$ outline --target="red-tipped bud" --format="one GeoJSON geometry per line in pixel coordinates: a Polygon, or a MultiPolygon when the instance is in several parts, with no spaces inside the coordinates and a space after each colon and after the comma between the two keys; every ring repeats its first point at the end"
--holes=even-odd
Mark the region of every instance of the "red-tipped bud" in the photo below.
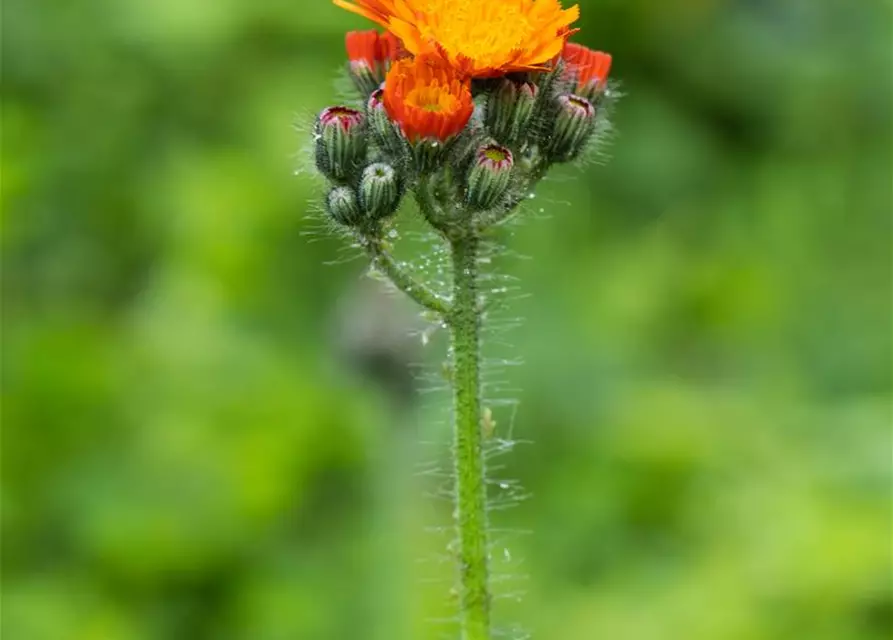
{"type": "Polygon", "coordinates": [[[514,164],[512,153],[509,149],[494,143],[479,147],[468,173],[467,180],[466,199],[469,206],[478,210],[485,210],[494,208],[504,196],[509,186],[514,164]]]}
{"type": "Polygon", "coordinates": [[[316,144],[316,164],[321,173],[335,182],[343,182],[355,175],[364,162],[367,148],[365,117],[361,112],[347,107],[337,106],[325,109],[317,119],[314,133],[316,144]]]}
{"type": "Polygon", "coordinates": [[[555,162],[566,162],[575,159],[584,149],[595,131],[595,109],[590,101],[583,97],[571,94],[566,94],[558,97],[558,110],[556,114],[553,129],[546,145],[546,152],[555,162]]]}

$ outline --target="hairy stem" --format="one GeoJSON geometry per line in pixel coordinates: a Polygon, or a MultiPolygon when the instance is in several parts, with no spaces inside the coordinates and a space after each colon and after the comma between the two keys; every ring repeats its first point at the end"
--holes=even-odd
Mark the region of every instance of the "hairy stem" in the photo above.
{"type": "Polygon", "coordinates": [[[372,260],[373,265],[384,273],[397,289],[403,292],[413,300],[430,311],[446,316],[450,313],[450,308],[447,302],[425,285],[417,281],[404,271],[396,262],[384,246],[382,240],[376,237],[368,236],[363,240],[372,260]]]}
{"type": "Polygon", "coordinates": [[[460,608],[462,640],[490,640],[490,616],[491,598],[489,589],[487,501],[481,413],[480,339],[481,314],[478,302],[478,256],[479,240],[473,233],[452,239],[452,256],[454,276],[454,298],[452,312],[449,317],[452,341],[452,359],[454,386],[454,408],[455,519],[459,544],[458,553],[460,576],[460,608]]]}

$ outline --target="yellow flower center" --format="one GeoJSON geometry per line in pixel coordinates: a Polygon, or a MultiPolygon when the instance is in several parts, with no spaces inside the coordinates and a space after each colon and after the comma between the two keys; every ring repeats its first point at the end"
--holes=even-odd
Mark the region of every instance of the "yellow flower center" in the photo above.
{"type": "Polygon", "coordinates": [[[455,108],[458,101],[451,95],[442,88],[438,86],[426,86],[411,90],[406,97],[407,103],[430,112],[438,113],[444,111],[449,111],[455,108]]]}
{"type": "Polygon", "coordinates": [[[505,150],[500,148],[491,146],[487,148],[483,151],[483,155],[488,159],[495,163],[499,163],[505,161],[508,157],[508,156],[505,150]]]}

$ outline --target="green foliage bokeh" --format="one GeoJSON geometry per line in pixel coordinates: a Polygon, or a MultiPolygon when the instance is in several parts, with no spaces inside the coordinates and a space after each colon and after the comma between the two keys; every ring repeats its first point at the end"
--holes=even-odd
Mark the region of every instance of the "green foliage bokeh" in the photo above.
{"type": "MultiPolygon", "coordinates": [[[[427,476],[411,472],[422,458],[446,461],[446,451],[413,444],[444,433],[405,367],[443,354],[438,335],[423,348],[410,311],[381,301],[359,282],[363,262],[342,262],[342,241],[318,229],[319,184],[301,168],[306,140],[292,128],[335,99],[344,30],[367,26],[326,1],[6,0],[3,7],[2,170],[3,333],[2,630],[10,640],[438,639],[443,629],[433,618],[451,615],[446,584],[420,582],[427,572],[448,577],[444,543],[426,527],[448,522],[449,505],[423,495],[427,476]]],[[[890,585],[891,233],[891,79],[889,2],[784,1],[583,1],[580,42],[613,52],[623,92],[604,165],[560,169],[543,185],[498,267],[519,278],[521,297],[507,299],[508,315],[524,319],[500,354],[524,360],[504,376],[520,402],[518,412],[496,411],[497,425],[534,444],[519,446],[498,474],[519,482],[533,498],[494,516],[494,528],[514,531],[496,552],[498,569],[529,576],[500,588],[499,621],[545,639],[688,640],[865,640],[888,638],[893,620],[890,585]]]]}

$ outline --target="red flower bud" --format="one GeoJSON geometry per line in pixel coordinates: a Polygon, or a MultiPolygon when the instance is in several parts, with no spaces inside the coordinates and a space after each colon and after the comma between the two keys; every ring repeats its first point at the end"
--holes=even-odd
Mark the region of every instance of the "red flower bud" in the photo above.
{"type": "Polygon", "coordinates": [[[365,160],[367,145],[365,117],[361,112],[342,106],[334,106],[326,109],[319,115],[315,128],[316,154],[316,164],[321,173],[333,181],[343,182],[356,173],[365,160]]]}

